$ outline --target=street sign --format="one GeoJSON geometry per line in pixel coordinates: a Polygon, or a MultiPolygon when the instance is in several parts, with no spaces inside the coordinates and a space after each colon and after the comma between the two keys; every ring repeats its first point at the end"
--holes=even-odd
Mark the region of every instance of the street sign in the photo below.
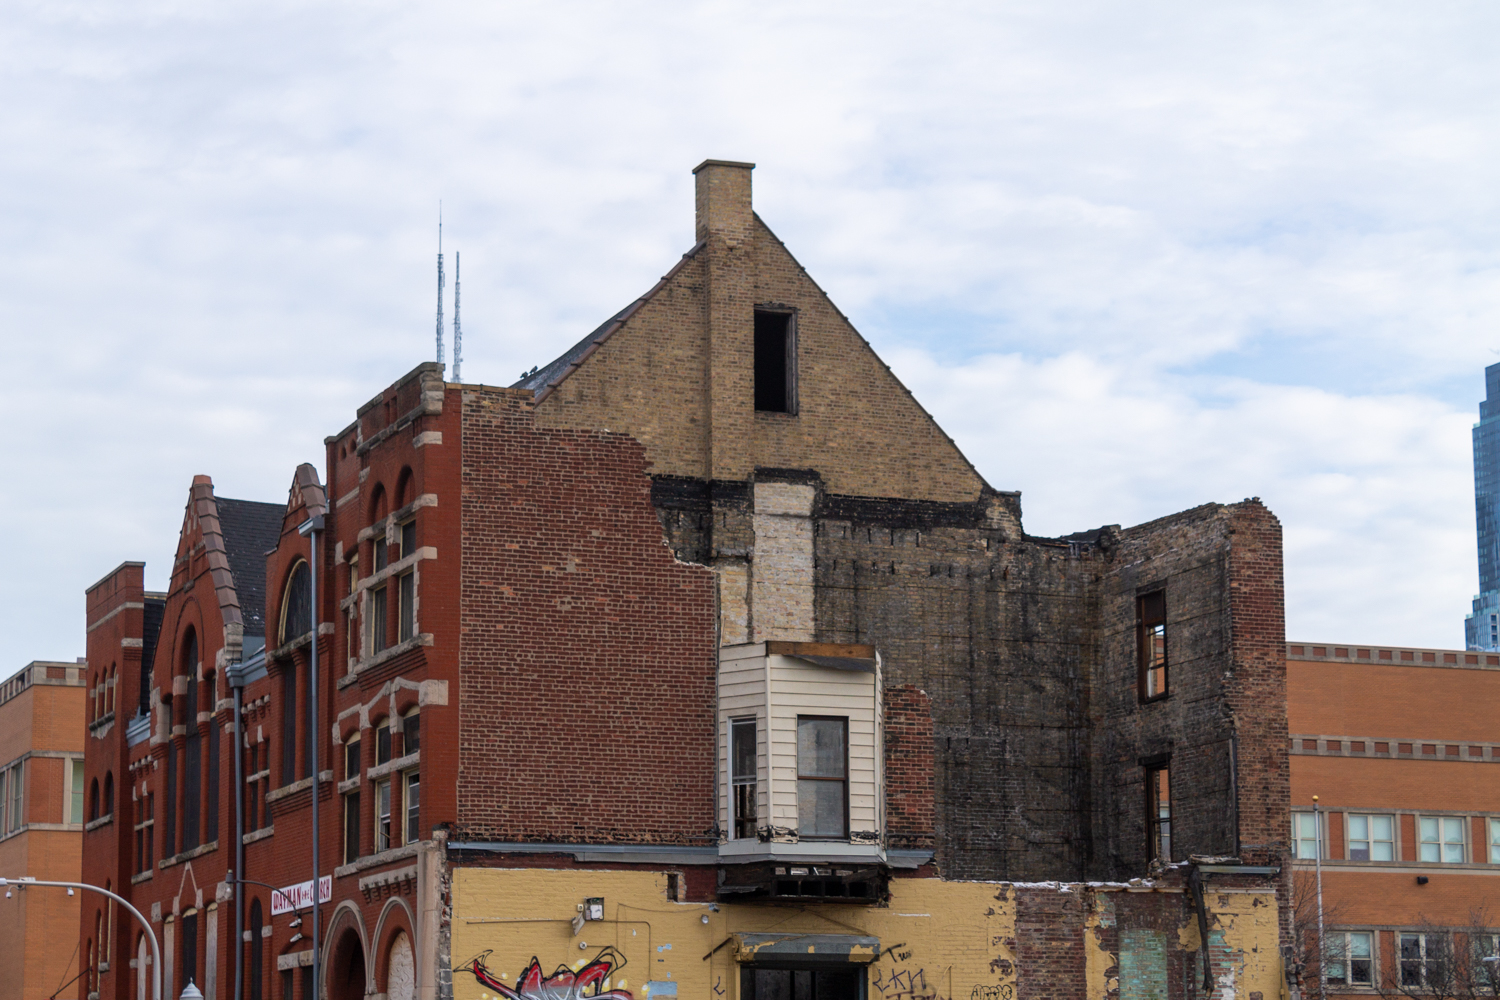
{"type": "MultiPolygon", "coordinates": [[[[271,910],[272,916],[309,908],[313,905],[313,880],[307,881],[272,892],[271,910]]],[[[318,881],[318,903],[328,903],[331,899],[331,876],[323,876],[318,881]]]]}

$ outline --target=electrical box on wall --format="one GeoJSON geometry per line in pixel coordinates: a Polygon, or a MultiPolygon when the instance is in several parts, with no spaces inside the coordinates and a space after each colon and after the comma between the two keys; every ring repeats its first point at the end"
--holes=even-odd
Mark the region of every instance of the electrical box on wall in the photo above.
{"type": "Polygon", "coordinates": [[[591,897],[586,898],[583,911],[585,919],[591,921],[599,921],[604,919],[604,901],[602,897],[591,897]]]}

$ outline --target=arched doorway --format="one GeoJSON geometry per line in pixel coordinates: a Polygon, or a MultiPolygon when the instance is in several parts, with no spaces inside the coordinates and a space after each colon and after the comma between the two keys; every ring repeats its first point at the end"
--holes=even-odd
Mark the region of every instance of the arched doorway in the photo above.
{"type": "Polygon", "coordinates": [[[339,937],[333,949],[328,971],[328,1000],[364,1000],[367,982],[364,949],[358,933],[354,928],[348,926],[339,937]]]}
{"type": "Polygon", "coordinates": [[[410,941],[404,931],[398,931],[391,943],[387,965],[387,978],[386,993],[389,1000],[414,1000],[415,994],[414,956],[410,941]]]}

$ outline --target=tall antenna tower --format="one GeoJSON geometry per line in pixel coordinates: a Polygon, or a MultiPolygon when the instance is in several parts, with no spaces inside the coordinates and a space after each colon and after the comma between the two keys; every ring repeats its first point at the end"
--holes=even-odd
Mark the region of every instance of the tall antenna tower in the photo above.
{"type": "Polygon", "coordinates": [[[455,251],[455,299],[453,317],[453,372],[452,381],[461,383],[462,345],[462,338],[460,320],[460,295],[461,289],[460,266],[460,253],[455,251]]]}
{"type": "Polygon", "coordinates": [[[436,360],[440,366],[444,364],[444,331],[443,308],[443,295],[445,284],[442,244],[442,214],[440,201],[439,212],[437,269],[437,302],[436,325],[436,360]]]}

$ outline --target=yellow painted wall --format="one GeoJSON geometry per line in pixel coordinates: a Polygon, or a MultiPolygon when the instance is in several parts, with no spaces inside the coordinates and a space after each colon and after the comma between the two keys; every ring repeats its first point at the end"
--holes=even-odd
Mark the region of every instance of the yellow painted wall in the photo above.
{"type": "MultiPolygon", "coordinates": [[[[1016,1000],[1018,962],[1011,948],[1016,936],[1015,894],[1001,884],[920,879],[892,879],[889,906],[820,904],[805,907],[671,902],[665,872],[458,868],[453,870],[452,954],[454,1000],[505,1000],[468,971],[475,959],[512,990],[534,957],[545,977],[564,966],[575,972],[601,957],[613,964],[602,992],[622,991],[635,1000],[674,996],[679,1000],[738,1000],[738,966],[732,934],[736,932],[865,935],[879,938],[883,953],[868,969],[869,1000],[1016,1000]],[[569,923],[586,897],[603,897],[605,920],[587,922],[576,937],[569,923]],[[654,985],[675,983],[675,995],[654,985]]],[[[1266,1000],[1282,996],[1275,899],[1270,891],[1210,893],[1211,939],[1231,954],[1218,970],[1215,996],[1246,998],[1257,992],[1266,1000]]],[[[1116,960],[1105,948],[1113,918],[1112,892],[1098,892],[1085,912],[1085,961],[1089,996],[1102,998],[1119,985],[1116,960]]],[[[1186,906],[1176,945],[1196,949],[1199,932],[1186,906]]]]}

